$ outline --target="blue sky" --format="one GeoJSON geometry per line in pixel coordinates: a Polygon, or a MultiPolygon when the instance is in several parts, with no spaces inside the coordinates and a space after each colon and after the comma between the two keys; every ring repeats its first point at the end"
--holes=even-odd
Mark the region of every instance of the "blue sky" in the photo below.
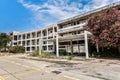
{"type": "Polygon", "coordinates": [[[42,28],[55,23],[61,20],[81,14],[94,9],[107,5],[111,3],[119,1],[120,0],[0,0],[0,32],[6,32],[8,33],[12,31],[19,31],[21,32],[30,31],[34,29],[42,28]]]}

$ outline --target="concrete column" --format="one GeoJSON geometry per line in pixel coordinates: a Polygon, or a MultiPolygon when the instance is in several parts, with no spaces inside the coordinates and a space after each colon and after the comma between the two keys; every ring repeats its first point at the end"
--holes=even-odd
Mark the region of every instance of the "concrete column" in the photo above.
{"type": "Polygon", "coordinates": [[[48,29],[46,29],[47,37],[47,52],[48,50],[48,29]]]}
{"type": "Polygon", "coordinates": [[[21,37],[21,46],[23,46],[22,43],[22,34],[20,35],[21,37]]]}
{"type": "Polygon", "coordinates": [[[39,39],[39,55],[41,55],[42,51],[42,45],[41,47],[42,43],[42,39],[39,39]]]}
{"type": "Polygon", "coordinates": [[[80,52],[80,45],[78,40],[77,43],[79,52],[78,50],[79,54],[80,52]]]}
{"type": "Polygon", "coordinates": [[[53,27],[52,33],[53,35],[53,51],[55,51],[55,40],[54,42],[55,37],[55,33],[54,26],[53,27]]]}
{"type": "Polygon", "coordinates": [[[73,47],[72,40],[70,40],[70,44],[71,50],[71,54],[73,54],[73,47]]]}
{"type": "Polygon", "coordinates": [[[56,56],[59,57],[59,43],[58,39],[59,37],[57,32],[56,39],[56,56]]]}
{"type": "Polygon", "coordinates": [[[99,51],[99,47],[98,43],[96,43],[96,48],[98,54],[99,51]]]}
{"type": "Polygon", "coordinates": [[[20,39],[19,41],[19,35],[17,33],[17,46],[21,46],[19,44],[20,39]]]}
{"type": "Polygon", "coordinates": [[[25,34],[25,52],[27,52],[27,39],[26,41],[27,37],[27,34],[25,34]]]}
{"type": "Polygon", "coordinates": [[[88,46],[88,45],[87,32],[88,31],[84,31],[84,35],[85,43],[85,47],[86,59],[90,58],[89,57],[88,46]]]}
{"type": "Polygon", "coordinates": [[[41,36],[39,40],[39,55],[43,54],[42,53],[42,37],[43,39],[42,35],[43,37],[42,31],[41,29],[41,36]]]}
{"type": "Polygon", "coordinates": [[[35,33],[35,45],[37,51],[37,30],[35,33]]]}
{"type": "Polygon", "coordinates": [[[30,33],[30,52],[32,52],[32,33],[30,33]]]}
{"type": "Polygon", "coordinates": [[[53,25],[53,31],[52,29],[53,36],[53,40],[55,36],[55,32],[54,27],[53,25]]]}

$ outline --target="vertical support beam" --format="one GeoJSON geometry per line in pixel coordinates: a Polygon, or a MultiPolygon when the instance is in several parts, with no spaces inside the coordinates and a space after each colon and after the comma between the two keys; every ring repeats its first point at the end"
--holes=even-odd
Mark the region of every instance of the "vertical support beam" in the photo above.
{"type": "Polygon", "coordinates": [[[47,36],[46,34],[47,38],[47,53],[48,51],[48,27],[46,30],[47,36]]]}
{"type": "Polygon", "coordinates": [[[90,58],[89,57],[88,46],[88,45],[87,32],[88,31],[84,31],[84,35],[85,43],[85,47],[86,59],[90,58]]]}
{"type": "Polygon", "coordinates": [[[56,39],[56,56],[59,57],[59,43],[58,39],[59,37],[57,32],[56,39]]]}
{"type": "Polygon", "coordinates": [[[35,45],[37,51],[37,30],[35,33],[35,45]]]}
{"type": "Polygon", "coordinates": [[[43,45],[42,40],[43,36],[42,31],[41,29],[41,36],[39,40],[39,55],[43,54],[42,53],[42,43],[43,45]]]}
{"type": "Polygon", "coordinates": [[[20,37],[21,44],[19,45],[23,46],[22,43],[22,34],[20,34],[21,38],[20,37]]]}
{"type": "Polygon", "coordinates": [[[30,33],[30,52],[32,52],[32,33],[30,33]]]}
{"type": "Polygon", "coordinates": [[[53,35],[53,40],[55,36],[55,34],[54,25],[53,27],[52,33],[53,35]]]}
{"type": "Polygon", "coordinates": [[[72,40],[70,40],[71,52],[72,55],[73,53],[73,47],[72,40]]]}
{"type": "Polygon", "coordinates": [[[27,52],[27,34],[25,34],[25,52],[27,52]]]}
{"type": "Polygon", "coordinates": [[[17,46],[21,46],[19,44],[19,35],[17,33],[16,37],[17,35],[17,46]]]}
{"type": "Polygon", "coordinates": [[[99,51],[99,47],[98,43],[96,43],[96,48],[98,54],[99,51]]]}
{"type": "Polygon", "coordinates": [[[79,51],[78,51],[80,55],[80,45],[78,40],[77,42],[78,48],[79,51]]]}
{"type": "Polygon", "coordinates": [[[42,39],[39,39],[39,55],[41,55],[42,51],[42,45],[41,47],[42,43],[42,39]]]}
{"type": "Polygon", "coordinates": [[[55,26],[53,26],[52,35],[53,33],[53,52],[55,52],[55,43],[54,38],[55,40],[55,26]]]}

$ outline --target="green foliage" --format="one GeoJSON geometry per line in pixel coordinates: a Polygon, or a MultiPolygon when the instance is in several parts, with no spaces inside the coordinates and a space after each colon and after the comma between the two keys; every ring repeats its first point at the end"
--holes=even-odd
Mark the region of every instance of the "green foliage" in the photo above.
{"type": "Polygon", "coordinates": [[[25,48],[22,46],[12,46],[14,47],[9,47],[9,52],[12,53],[24,53],[25,52],[25,48]]]}
{"type": "Polygon", "coordinates": [[[41,52],[43,53],[39,56],[42,58],[54,58],[54,54],[51,52],[41,52]]]}
{"type": "Polygon", "coordinates": [[[39,56],[39,50],[35,50],[35,51],[30,54],[33,56],[39,56]]]}
{"type": "Polygon", "coordinates": [[[91,53],[95,56],[93,57],[97,57],[108,58],[120,58],[120,53],[119,55],[109,52],[111,51],[108,51],[104,52],[97,52],[99,53],[95,52],[91,53]]]}
{"type": "Polygon", "coordinates": [[[74,55],[69,55],[68,58],[68,60],[72,60],[74,57],[74,55]]]}
{"type": "Polygon", "coordinates": [[[7,46],[7,42],[8,44],[10,42],[10,38],[9,35],[8,35],[5,33],[0,33],[0,52],[2,48],[3,49],[6,51],[7,46]]]}
{"type": "Polygon", "coordinates": [[[54,56],[55,55],[51,52],[42,52],[40,56],[39,54],[39,50],[35,50],[35,51],[31,53],[31,55],[37,57],[37,56],[41,58],[53,58],[54,56]]]}

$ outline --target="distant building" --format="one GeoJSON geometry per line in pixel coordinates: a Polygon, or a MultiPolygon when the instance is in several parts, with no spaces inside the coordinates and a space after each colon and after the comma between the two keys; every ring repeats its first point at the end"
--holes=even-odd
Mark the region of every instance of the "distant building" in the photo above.
{"type": "Polygon", "coordinates": [[[87,23],[87,19],[92,15],[98,13],[107,9],[111,7],[117,7],[120,11],[120,2],[117,2],[94,10],[81,15],[80,15],[70,18],[63,20],[57,23],[44,28],[43,29],[31,31],[22,33],[20,32],[14,31],[10,33],[11,39],[12,39],[11,44],[13,46],[20,45],[25,47],[25,52],[32,52],[37,49],[39,49],[39,53],[41,54],[41,52],[55,52],[57,57],[60,55],[59,50],[64,50],[69,53],[76,53],[80,54],[81,53],[85,53],[87,58],[89,57],[88,44],[88,40],[91,35],[88,31],[84,31],[83,28],[83,26],[87,23]]]}

